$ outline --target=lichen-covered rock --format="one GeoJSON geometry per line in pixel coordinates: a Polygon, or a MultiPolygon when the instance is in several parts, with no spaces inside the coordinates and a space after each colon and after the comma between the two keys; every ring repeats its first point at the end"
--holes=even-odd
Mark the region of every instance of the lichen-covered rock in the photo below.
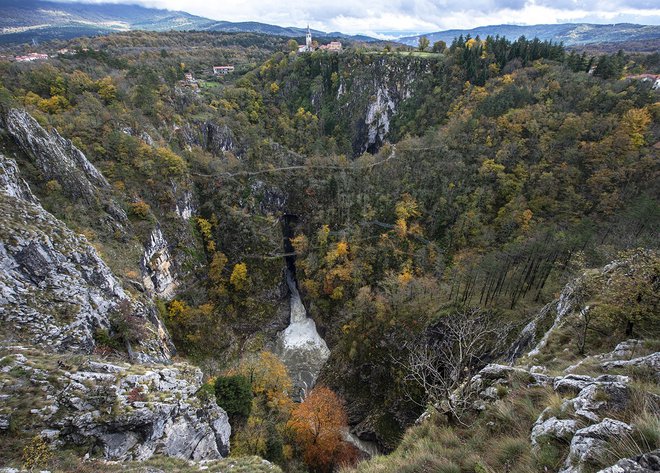
{"type": "Polygon", "coordinates": [[[140,336],[132,351],[135,361],[168,361],[173,349],[166,330],[158,318],[156,309],[150,301],[138,301],[129,296],[96,251],[83,236],[74,233],[30,198],[26,200],[15,192],[18,175],[10,181],[5,181],[0,188],[0,218],[3,223],[0,227],[0,332],[2,339],[26,341],[55,350],[89,353],[95,348],[94,334],[99,329],[109,329],[112,316],[122,317],[140,330],[140,336]]]}
{"type": "Polygon", "coordinates": [[[27,183],[20,177],[18,168],[15,161],[0,154],[0,187],[7,195],[29,202],[37,204],[38,200],[32,193],[27,183]]]}
{"type": "Polygon", "coordinates": [[[557,419],[556,417],[552,417],[543,421],[539,419],[533,426],[530,438],[533,446],[538,445],[538,439],[543,436],[547,436],[558,439],[568,441],[571,439],[579,427],[578,422],[572,419],[557,419]]]}
{"type": "Polygon", "coordinates": [[[597,473],[641,473],[660,472],[660,448],[651,452],[645,453],[629,459],[623,459],[612,466],[601,470],[597,473]]]}
{"type": "Polygon", "coordinates": [[[172,296],[177,285],[173,272],[172,258],[169,250],[169,246],[161,230],[160,226],[156,226],[152,232],[150,238],[145,247],[141,263],[141,268],[143,275],[143,283],[148,292],[162,298],[168,299],[172,296]]]}
{"type": "Polygon", "coordinates": [[[625,367],[639,367],[637,368],[645,367],[655,371],[656,375],[660,381],[660,352],[656,352],[649,355],[627,360],[618,360],[606,362],[601,365],[606,370],[625,367]]]}
{"type": "Polygon", "coordinates": [[[604,411],[610,412],[623,410],[628,406],[630,398],[630,388],[624,383],[615,381],[611,382],[600,381],[589,385],[582,389],[575,398],[571,401],[576,415],[581,416],[591,421],[599,421],[598,413],[604,411]]]}
{"type": "Polygon", "coordinates": [[[571,374],[564,377],[557,378],[555,381],[553,386],[554,390],[560,393],[572,393],[576,394],[578,393],[587,386],[594,383],[594,378],[588,376],[571,374]]]}
{"type": "Polygon", "coordinates": [[[632,433],[632,428],[627,424],[610,418],[606,418],[601,422],[579,430],[575,434],[571,442],[569,454],[563,467],[559,473],[582,473],[587,465],[592,464],[599,460],[602,456],[607,446],[608,440],[626,435],[632,433]]]}
{"type": "Polygon", "coordinates": [[[217,459],[228,455],[231,430],[226,412],[218,406],[212,395],[196,396],[202,384],[202,374],[199,369],[186,364],[176,364],[168,366],[153,366],[148,369],[120,362],[110,363],[92,360],[72,365],[64,358],[60,358],[35,350],[18,353],[12,348],[0,350],[0,360],[3,366],[8,368],[0,385],[0,394],[8,396],[0,411],[0,415],[10,416],[15,413],[3,406],[12,404],[13,400],[25,395],[35,382],[41,385],[41,391],[28,393],[40,408],[31,410],[31,428],[38,430],[44,438],[54,446],[76,445],[89,448],[92,454],[99,453],[108,460],[144,460],[156,454],[194,460],[217,459]]]}

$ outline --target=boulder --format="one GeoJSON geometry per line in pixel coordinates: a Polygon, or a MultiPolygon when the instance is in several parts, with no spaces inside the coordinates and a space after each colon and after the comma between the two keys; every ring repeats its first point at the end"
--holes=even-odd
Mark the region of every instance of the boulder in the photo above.
{"type": "Polygon", "coordinates": [[[569,374],[567,376],[555,379],[553,386],[554,390],[559,393],[571,393],[576,394],[578,393],[587,386],[594,383],[594,378],[587,376],[569,374]]]}
{"type": "Polygon", "coordinates": [[[564,419],[560,420],[555,417],[551,417],[543,422],[540,418],[533,426],[530,438],[533,446],[538,445],[538,437],[547,436],[566,441],[570,440],[578,429],[579,425],[577,421],[570,419],[564,419]]]}
{"type": "Polygon", "coordinates": [[[632,433],[632,428],[627,424],[613,419],[607,418],[601,422],[579,430],[575,434],[571,442],[569,453],[564,465],[559,473],[580,473],[584,472],[589,464],[593,464],[601,458],[605,451],[608,441],[632,433]]]}
{"type": "Polygon", "coordinates": [[[651,452],[645,453],[629,459],[623,459],[612,466],[601,470],[597,473],[639,473],[660,472],[660,448],[651,452]]]}

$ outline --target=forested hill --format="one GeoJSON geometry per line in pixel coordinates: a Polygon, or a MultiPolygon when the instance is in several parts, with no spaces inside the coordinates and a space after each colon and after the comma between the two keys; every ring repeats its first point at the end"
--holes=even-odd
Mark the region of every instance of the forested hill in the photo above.
{"type": "MultiPolygon", "coordinates": [[[[414,379],[406,361],[427,343],[439,343],[455,321],[489,326],[488,336],[464,365],[447,376],[459,384],[518,345],[518,335],[530,322],[541,335],[570,295],[574,318],[535,360],[556,373],[588,356],[611,351],[626,338],[644,338],[649,352],[657,345],[658,234],[660,230],[659,93],[643,75],[660,73],[659,55],[618,54],[595,57],[568,52],[550,41],[464,38],[434,52],[380,50],[356,45],[338,54],[321,51],[298,55],[285,38],[251,34],[127,32],[69,43],[72,53],[33,63],[0,61],[0,143],[7,160],[0,183],[17,182],[0,195],[9,216],[25,208],[26,224],[13,217],[3,238],[16,263],[6,275],[25,274],[19,282],[34,289],[34,307],[66,307],[53,324],[79,320],[81,308],[55,297],[69,282],[57,271],[74,254],[57,246],[71,240],[99,259],[117,294],[119,285],[152,319],[148,326],[124,303],[106,317],[105,325],[89,328],[83,353],[124,362],[149,332],[170,340],[156,322],[162,320],[179,355],[203,368],[182,400],[209,404],[215,394],[230,416],[232,455],[260,455],[290,471],[330,471],[361,456],[343,437],[347,429],[382,453],[392,451],[429,403],[441,411],[446,404],[414,379]],[[318,444],[307,428],[314,404],[291,402],[292,381],[275,354],[279,335],[289,324],[291,286],[330,350],[313,401],[332,408],[330,433],[318,444]],[[214,77],[212,65],[236,63],[235,73],[214,77]],[[25,236],[38,234],[49,251],[36,251],[25,236]],[[232,382],[238,399],[225,397],[232,382]],[[38,269],[47,258],[49,272],[38,269]],[[573,282],[585,274],[585,286],[573,282]]],[[[488,377],[488,396],[513,397],[484,411],[477,431],[448,415],[416,430],[420,437],[407,437],[390,471],[403,471],[409,446],[427,447],[416,466],[440,465],[434,458],[455,453],[450,471],[557,471],[568,454],[566,440],[537,462],[527,436],[542,409],[560,416],[562,398],[531,385],[530,371],[499,371],[488,377]],[[496,432],[498,449],[482,448],[496,432]],[[470,455],[457,446],[470,437],[470,455]],[[451,428],[435,428],[453,420],[451,428]]],[[[127,408],[71,401],[71,407],[104,412],[96,419],[106,430],[86,425],[62,429],[51,464],[63,465],[88,445],[90,455],[111,458],[119,449],[98,449],[99,441],[114,444],[111,419],[125,419],[177,401],[160,391],[129,386],[121,392],[127,408]]],[[[48,427],[39,422],[15,422],[2,438],[0,453],[14,466],[37,434],[48,427]]],[[[31,323],[30,311],[1,325],[3,340],[28,344],[48,336],[50,326],[31,323]]],[[[2,386],[25,386],[25,400],[42,392],[24,381],[26,370],[10,365],[2,386]]],[[[141,449],[145,427],[139,423],[120,447],[158,456],[162,451],[141,449]]],[[[33,405],[11,396],[17,419],[29,419],[33,405]]],[[[656,374],[630,368],[638,389],[647,388],[656,374]]],[[[121,367],[93,379],[137,378],[121,367]]],[[[50,368],[38,353],[25,351],[42,371],[50,368]]],[[[222,444],[214,452],[226,452],[227,428],[222,428],[222,444]]],[[[593,368],[603,358],[594,358],[579,369],[593,368]]],[[[620,419],[644,413],[625,410],[620,419]]],[[[599,390],[592,402],[606,402],[599,390]]]]}
{"type": "MultiPolygon", "coordinates": [[[[40,0],[5,0],[0,5],[0,44],[27,43],[34,41],[46,41],[54,39],[68,39],[81,36],[90,36],[120,31],[136,30],[155,31],[212,31],[257,33],[290,37],[304,37],[307,29],[302,26],[296,27],[284,27],[256,22],[239,22],[219,21],[190,14],[186,12],[144,7],[138,5],[114,3],[74,3],[40,0]]],[[[369,41],[374,39],[366,36],[351,36],[337,32],[329,33],[313,30],[313,34],[317,37],[350,38],[369,41]]]]}
{"type": "MultiPolygon", "coordinates": [[[[484,26],[466,30],[455,29],[424,34],[432,43],[440,40],[450,43],[455,37],[471,35],[471,37],[502,36],[513,39],[523,36],[527,38],[537,38],[541,40],[549,40],[569,46],[603,43],[618,43],[636,41],[656,41],[660,39],[660,26],[654,25],[643,25],[622,23],[618,24],[602,24],[566,23],[560,24],[530,25],[526,26],[514,25],[496,25],[484,26]]],[[[421,35],[399,38],[401,43],[413,46],[417,45],[421,35]]]]}

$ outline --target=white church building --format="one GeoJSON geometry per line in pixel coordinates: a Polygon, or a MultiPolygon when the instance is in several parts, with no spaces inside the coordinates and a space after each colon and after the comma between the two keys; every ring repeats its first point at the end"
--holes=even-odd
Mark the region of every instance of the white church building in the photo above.
{"type": "MultiPolygon", "coordinates": [[[[313,43],[311,31],[309,25],[308,26],[306,37],[306,41],[305,45],[298,45],[298,53],[311,52],[315,50],[313,43]]],[[[326,51],[335,52],[342,52],[342,43],[338,41],[333,41],[325,45],[321,45],[318,49],[326,51]]]]}
{"type": "Polygon", "coordinates": [[[313,45],[311,31],[309,25],[308,26],[306,37],[306,44],[304,45],[299,45],[298,50],[299,53],[304,52],[309,52],[313,51],[313,45]]]}

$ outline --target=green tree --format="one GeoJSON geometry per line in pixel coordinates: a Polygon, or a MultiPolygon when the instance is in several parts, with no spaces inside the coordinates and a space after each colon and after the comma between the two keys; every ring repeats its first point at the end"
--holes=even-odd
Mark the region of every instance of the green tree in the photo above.
{"type": "Polygon", "coordinates": [[[433,43],[432,50],[435,53],[443,53],[446,49],[447,46],[445,42],[441,40],[440,40],[433,43]]]}
{"type": "Polygon", "coordinates": [[[425,36],[421,36],[419,39],[418,47],[419,51],[425,51],[429,46],[429,39],[425,36]]]}
{"type": "Polygon", "coordinates": [[[251,412],[253,395],[252,388],[249,380],[245,377],[241,375],[235,375],[231,376],[226,376],[218,377],[215,382],[215,391],[217,404],[224,409],[230,417],[240,421],[248,418],[251,412]]]}

